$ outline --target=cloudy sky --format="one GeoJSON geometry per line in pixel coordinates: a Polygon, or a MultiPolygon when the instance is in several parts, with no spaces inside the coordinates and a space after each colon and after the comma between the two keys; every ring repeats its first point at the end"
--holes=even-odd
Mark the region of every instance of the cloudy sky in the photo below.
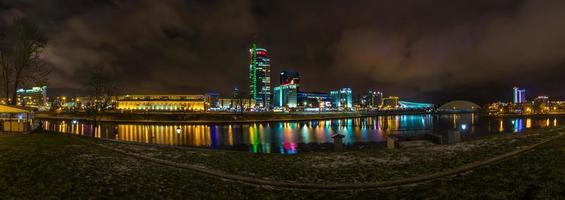
{"type": "Polygon", "coordinates": [[[482,103],[499,99],[510,100],[512,86],[517,85],[528,89],[528,96],[544,95],[565,98],[565,1],[561,0],[371,0],[312,0],[308,1],[216,0],[0,0],[0,27],[5,26],[14,18],[25,17],[38,23],[50,39],[42,57],[55,67],[48,83],[52,93],[70,95],[81,91],[86,69],[94,63],[104,61],[115,68],[115,76],[119,77],[124,93],[200,93],[214,90],[228,96],[235,85],[247,90],[248,48],[253,41],[268,50],[272,60],[273,84],[278,83],[278,71],[285,69],[297,70],[302,76],[302,89],[310,91],[326,91],[345,86],[352,87],[355,93],[370,89],[378,89],[389,95],[396,95],[412,100],[439,103],[456,99],[466,99],[482,103]]]}

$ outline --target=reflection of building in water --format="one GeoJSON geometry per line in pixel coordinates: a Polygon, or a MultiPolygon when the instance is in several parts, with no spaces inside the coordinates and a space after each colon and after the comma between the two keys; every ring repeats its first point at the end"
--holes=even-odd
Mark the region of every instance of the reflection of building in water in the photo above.
{"type": "Polygon", "coordinates": [[[205,95],[126,95],[117,97],[117,109],[120,110],[157,111],[203,111],[207,108],[207,104],[205,95]]]}
{"type": "Polygon", "coordinates": [[[154,144],[179,145],[187,145],[199,147],[210,147],[219,141],[211,141],[218,138],[211,137],[211,130],[210,126],[202,125],[183,125],[179,126],[171,125],[118,125],[116,134],[116,139],[126,141],[154,144]],[[176,131],[180,128],[180,133],[176,131]]]}

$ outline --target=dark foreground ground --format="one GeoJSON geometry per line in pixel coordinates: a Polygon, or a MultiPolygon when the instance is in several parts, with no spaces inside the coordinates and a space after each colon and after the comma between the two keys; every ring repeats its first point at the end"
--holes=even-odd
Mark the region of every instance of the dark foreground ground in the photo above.
{"type": "MultiPolygon", "coordinates": [[[[277,189],[272,187],[247,185],[223,180],[194,173],[186,170],[174,168],[132,158],[78,139],[74,136],[49,133],[36,133],[29,135],[0,135],[0,199],[32,199],[53,197],[58,198],[86,199],[99,198],[125,198],[222,199],[343,199],[347,198],[378,199],[559,199],[565,197],[565,137],[561,137],[557,140],[540,146],[534,150],[504,161],[472,171],[456,177],[448,177],[422,184],[384,189],[357,191],[321,191],[277,189]]],[[[264,156],[276,155],[253,155],[250,159],[260,159],[264,156]]],[[[292,157],[282,157],[276,161],[286,160],[293,161],[292,157]]],[[[507,142],[520,141],[511,137],[507,137],[507,142]]],[[[223,157],[230,157],[229,152],[221,152],[223,157]]],[[[217,161],[232,164],[238,162],[221,160],[217,161]]],[[[169,152],[173,151],[165,148],[156,150],[169,152]]],[[[298,157],[301,163],[305,162],[303,157],[298,157]]],[[[351,157],[360,156],[354,152],[351,157]]],[[[306,173],[297,169],[296,173],[306,173]]],[[[292,173],[292,171],[284,171],[280,173],[292,173]]],[[[335,163],[334,159],[327,162],[335,163]]],[[[187,156],[180,154],[179,158],[187,156]]],[[[267,159],[264,164],[270,164],[267,159]]],[[[274,179],[280,176],[268,177],[274,179]]],[[[361,156],[368,152],[361,152],[361,156]]],[[[238,158],[240,154],[232,156],[238,158]]],[[[291,162],[286,165],[293,166],[291,162]]]]}

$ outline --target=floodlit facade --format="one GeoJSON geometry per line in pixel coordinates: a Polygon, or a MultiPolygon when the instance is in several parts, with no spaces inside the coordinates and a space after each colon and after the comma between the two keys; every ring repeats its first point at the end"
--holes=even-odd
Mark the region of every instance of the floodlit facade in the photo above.
{"type": "Polygon", "coordinates": [[[360,101],[362,107],[367,108],[378,108],[382,106],[383,102],[383,95],[381,92],[375,91],[368,91],[368,92],[362,95],[360,101]]]}
{"type": "Polygon", "coordinates": [[[262,48],[257,48],[256,44],[253,44],[250,50],[249,80],[250,86],[250,97],[256,101],[256,106],[262,108],[269,108],[271,103],[271,91],[270,64],[270,60],[267,53],[267,50],[262,48]]]}
{"type": "Polygon", "coordinates": [[[432,109],[434,108],[434,104],[425,103],[411,102],[404,101],[400,101],[399,104],[400,104],[400,108],[404,109],[408,109],[421,110],[432,109]]]}
{"type": "Polygon", "coordinates": [[[247,110],[251,109],[255,107],[255,100],[251,99],[247,99],[227,98],[220,98],[218,101],[218,105],[219,105],[218,109],[222,111],[236,111],[247,110]]]}
{"type": "Polygon", "coordinates": [[[287,70],[283,70],[280,74],[280,85],[284,85],[293,84],[299,85],[300,83],[300,76],[298,72],[287,70]]]}
{"type": "Polygon", "coordinates": [[[123,96],[119,96],[116,98],[117,102],[116,108],[119,110],[140,111],[205,111],[208,106],[206,95],[127,95],[123,96]]]}
{"type": "Polygon", "coordinates": [[[343,89],[332,91],[330,91],[330,95],[332,104],[333,107],[339,109],[352,109],[353,107],[353,101],[352,92],[351,88],[341,88],[343,89]]]}
{"type": "Polygon", "coordinates": [[[23,106],[39,108],[47,107],[48,103],[47,92],[47,86],[44,86],[40,87],[35,87],[28,89],[19,89],[16,91],[17,95],[17,104],[21,106],[23,106]]]}
{"type": "Polygon", "coordinates": [[[383,107],[381,107],[385,110],[395,109],[400,107],[400,101],[399,97],[393,96],[389,96],[391,97],[384,98],[383,101],[383,107]]]}
{"type": "Polygon", "coordinates": [[[299,91],[298,94],[298,102],[299,106],[304,108],[306,110],[313,108],[321,109],[326,108],[330,108],[332,107],[330,95],[328,93],[312,92],[305,92],[299,91]]]}
{"type": "Polygon", "coordinates": [[[297,107],[297,103],[298,85],[296,84],[288,84],[284,85],[281,85],[277,87],[274,88],[274,107],[296,108],[297,107]]]}
{"type": "Polygon", "coordinates": [[[524,103],[526,102],[526,91],[525,89],[521,89],[517,87],[514,87],[513,90],[513,101],[515,104],[524,103]]]}

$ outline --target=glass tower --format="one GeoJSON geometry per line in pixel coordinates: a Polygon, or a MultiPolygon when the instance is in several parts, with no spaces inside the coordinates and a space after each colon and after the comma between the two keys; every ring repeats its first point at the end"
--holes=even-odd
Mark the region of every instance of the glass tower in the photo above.
{"type": "Polygon", "coordinates": [[[525,89],[521,89],[517,87],[514,87],[513,90],[513,101],[515,104],[524,103],[526,102],[526,91],[525,89]]]}
{"type": "Polygon", "coordinates": [[[262,48],[257,48],[256,44],[252,44],[250,51],[249,81],[250,81],[250,97],[256,101],[256,106],[260,108],[269,108],[271,101],[271,91],[270,68],[270,60],[267,53],[267,50],[262,48]]]}

